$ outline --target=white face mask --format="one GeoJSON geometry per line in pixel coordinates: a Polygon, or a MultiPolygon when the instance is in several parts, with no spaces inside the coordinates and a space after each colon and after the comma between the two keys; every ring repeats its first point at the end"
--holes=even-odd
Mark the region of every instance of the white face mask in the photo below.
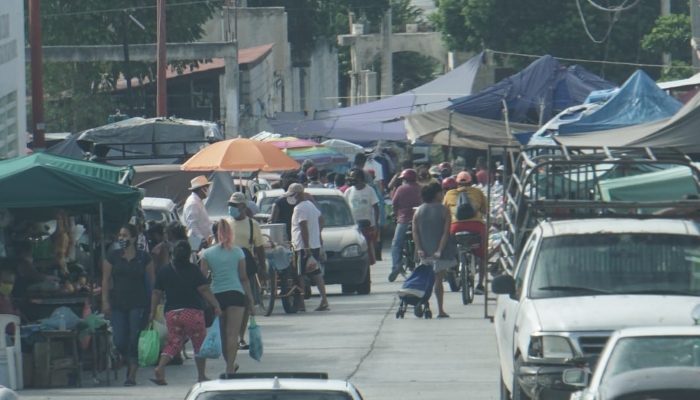
{"type": "Polygon", "coordinates": [[[289,205],[295,205],[297,203],[297,199],[295,197],[291,196],[290,197],[286,197],[288,198],[286,199],[289,205]]]}

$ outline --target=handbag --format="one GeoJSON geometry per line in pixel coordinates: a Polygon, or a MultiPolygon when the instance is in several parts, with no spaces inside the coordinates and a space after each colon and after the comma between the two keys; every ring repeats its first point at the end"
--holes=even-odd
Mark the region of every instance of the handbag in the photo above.
{"type": "Polygon", "coordinates": [[[258,264],[256,259],[253,255],[251,251],[253,247],[253,224],[252,220],[248,217],[249,225],[249,241],[248,243],[249,247],[242,249],[245,256],[246,275],[250,277],[258,273],[258,264]]]}
{"type": "MultiPolygon", "coordinates": [[[[214,309],[201,295],[195,288],[194,291],[195,297],[199,299],[201,307],[204,312],[205,325],[207,328],[211,327],[216,317],[214,313],[214,309]]],[[[189,287],[182,279],[182,278],[172,263],[169,264],[180,281],[181,284],[185,287],[189,287]]]]}

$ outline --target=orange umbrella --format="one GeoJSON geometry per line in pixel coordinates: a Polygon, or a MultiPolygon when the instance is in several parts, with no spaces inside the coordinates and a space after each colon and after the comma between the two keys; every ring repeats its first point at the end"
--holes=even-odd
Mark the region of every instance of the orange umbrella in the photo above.
{"type": "Polygon", "coordinates": [[[269,143],[239,137],[239,138],[218,142],[210,145],[201,150],[182,165],[181,169],[191,171],[238,171],[243,172],[266,171],[286,171],[300,168],[300,164],[287,155],[281,150],[269,143]]]}

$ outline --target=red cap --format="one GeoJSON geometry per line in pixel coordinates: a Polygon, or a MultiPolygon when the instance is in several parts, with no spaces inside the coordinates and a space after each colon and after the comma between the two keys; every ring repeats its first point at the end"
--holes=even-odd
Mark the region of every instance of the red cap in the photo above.
{"type": "Polygon", "coordinates": [[[417,181],[417,174],[416,170],[412,169],[404,169],[399,177],[401,179],[405,179],[410,182],[414,182],[417,181]]]}
{"type": "Polygon", "coordinates": [[[309,168],[308,168],[306,172],[306,175],[310,178],[319,176],[319,171],[317,167],[313,166],[309,168]]]}
{"type": "Polygon", "coordinates": [[[455,180],[459,183],[471,183],[472,181],[472,179],[471,174],[465,171],[462,171],[457,175],[457,179],[455,180]]]}
{"type": "Polygon", "coordinates": [[[454,178],[450,177],[448,177],[443,180],[441,185],[443,189],[452,189],[457,188],[458,185],[456,180],[454,178]]]}
{"type": "Polygon", "coordinates": [[[439,164],[438,169],[438,170],[442,171],[444,169],[452,170],[452,167],[450,163],[448,162],[443,162],[439,164]]]}

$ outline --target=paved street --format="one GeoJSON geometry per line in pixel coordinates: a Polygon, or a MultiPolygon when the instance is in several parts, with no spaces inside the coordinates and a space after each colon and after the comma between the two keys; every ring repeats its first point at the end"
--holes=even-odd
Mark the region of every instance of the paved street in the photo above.
{"type": "MultiPolygon", "coordinates": [[[[396,320],[395,315],[398,300],[395,294],[402,282],[388,283],[386,279],[390,263],[384,260],[373,267],[373,292],[370,296],[340,295],[340,286],[330,286],[331,312],[310,312],[294,315],[285,315],[279,302],[272,317],[258,319],[262,329],[265,351],[262,363],[255,362],[245,352],[239,355],[240,372],[259,371],[315,371],[328,372],[332,378],[351,380],[360,390],[366,399],[380,400],[387,399],[474,399],[485,400],[498,398],[498,368],[495,338],[492,324],[483,318],[483,304],[480,297],[476,305],[463,306],[458,293],[446,292],[446,310],[452,318],[427,320],[414,318],[412,312],[403,320],[396,320]]],[[[193,360],[187,360],[184,365],[167,368],[169,387],[157,387],[146,379],[152,376],[152,368],[144,368],[139,372],[137,388],[121,387],[125,375],[122,370],[117,386],[97,387],[88,379],[82,389],[27,390],[20,392],[23,399],[99,398],[103,400],[132,399],[182,399],[196,378],[193,360]]],[[[209,376],[214,377],[223,370],[223,360],[208,363],[209,376]]],[[[309,310],[315,308],[319,300],[315,295],[306,305],[309,310]]],[[[433,297],[431,304],[436,315],[437,307],[433,297]]]]}

